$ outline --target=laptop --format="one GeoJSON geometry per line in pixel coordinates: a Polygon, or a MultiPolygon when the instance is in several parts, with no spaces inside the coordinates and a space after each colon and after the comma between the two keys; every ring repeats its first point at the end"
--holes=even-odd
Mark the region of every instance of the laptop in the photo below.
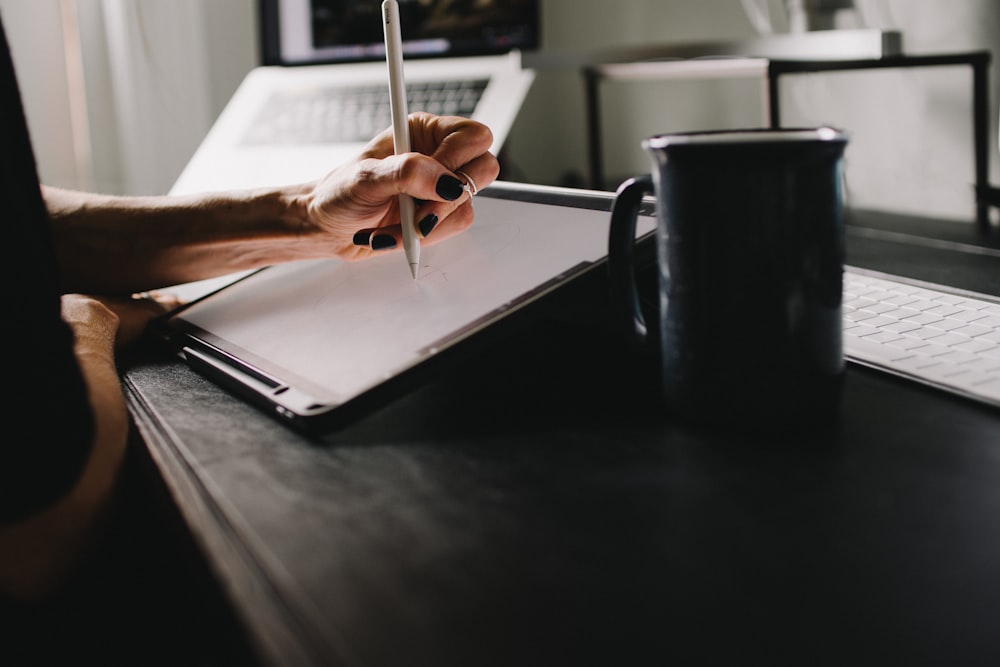
{"type": "MultiPolygon", "coordinates": [[[[209,190],[286,184],[314,180],[357,153],[376,134],[391,125],[388,103],[388,83],[380,0],[259,0],[261,64],[248,73],[171,189],[172,195],[209,190]]],[[[540,0],[399,0],[409,111],[427,110],[438,114],[467,116],[486,124],[494,133],[493,154],[501,149],[533,80],[534,72],[521,66],[521,51],[538,49],[540,34],[540,0]]]]}

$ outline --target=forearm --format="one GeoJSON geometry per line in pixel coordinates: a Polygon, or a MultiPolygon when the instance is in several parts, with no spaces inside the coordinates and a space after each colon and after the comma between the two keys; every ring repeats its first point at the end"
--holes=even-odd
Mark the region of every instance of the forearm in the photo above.
{"type": "Polygon", "coordinates": [[[89,401],[94,417],[94,440],[90,455],[76,483],[66,495],[42,512],[0,529],[0,590],[13,597],[28,600],[41,599],[57,590],[82,557],[98,533],[112,495],[127,441],[127,413],[114,360],[114,345],[118,318],[101,304],[91,299],[69,295],[64,298],[63,313],[74,330],[74,352],[86,383],[89,401]]]}
{"type": "Polygon", "coordinates": [[[282,188],[177,197],[121,197],[91,194],[46,187],[42,189],[52,221],[53,237],[64,280],[63,290],[69,292],[120,294],[142,291],[259,267],[270,263],[321,256],[322,249],[316,247],[315,230],[306,224],[304,188],[282,188]]]}

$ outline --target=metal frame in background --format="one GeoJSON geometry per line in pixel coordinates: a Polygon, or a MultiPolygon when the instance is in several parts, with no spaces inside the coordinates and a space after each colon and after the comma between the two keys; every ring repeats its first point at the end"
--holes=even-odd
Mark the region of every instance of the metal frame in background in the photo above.
{"type": "MultiPolygon", "coordinates": [[[[1000,189],[989,184],[989,101],[988,74],[991,57],[990,51],[913,56],[893,55],[875,58],[832,60],[806,60],[746,58],[748,62],[763,63],[761,68],[766,84],[766,115],[771,128],[781,127],[779,85],[781,77],[792,74],[871,69],[949,66],[970,65],[973,75],[973,125],[976,219],[978,225],[985,230],[990,226],[989,207],[1000,207],[1000,189]]],[[[600,123],[599,88],[603,80],[638,78],[671,79],[683,64],[692,61],[672,59],[585,65],[582,69],[585,85],[590,187],[603,189],[603,154],[600,123]]],[[[719,59],[719,64],[731,68],[735,60],[719,59]]],[[[701,62],[712,62],[711,58],[701,62]]]]}

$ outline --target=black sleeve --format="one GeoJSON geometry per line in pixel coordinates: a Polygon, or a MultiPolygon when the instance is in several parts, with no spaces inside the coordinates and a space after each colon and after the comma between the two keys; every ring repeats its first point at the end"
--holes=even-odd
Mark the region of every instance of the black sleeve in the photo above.
{"type": "Polygon", "coordinates": [[[93,433],[93,420],[80,370],[73,355],[71,330],[60,317],[60,295],[58,270],[50,235],[50,224],[40,191],[38,177],[6,37],[0,23],[0,222],[2,226],[4,295],[0,302],[3,307],[2,381],[6,389],[1,411],[4,434],[0,439],[0,523],[26,516],[52,503],[66,493],[78,477],[91,449],[93,433]]]}

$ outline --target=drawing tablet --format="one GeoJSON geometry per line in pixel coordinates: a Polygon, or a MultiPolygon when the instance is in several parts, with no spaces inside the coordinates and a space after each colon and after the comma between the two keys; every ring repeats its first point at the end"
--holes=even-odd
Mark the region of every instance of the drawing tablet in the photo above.
{"type": "MultiPolygon", "coordinates": [[[[467,232],[422,250],[419,279],[415,281],[402,254],[393,252],[360,262],[346,262],[336,259],[312,260],[272,266],[253,273],[176,311],[160,323],[160,331],[180,355],[200,372],[304,431],[327,430],[373,407],[393,381],[604,261],[607,253],[610,196],[595,207],[561,206],[507,198],[500,187],[492,197],[487,190],[475,198],[476,222],[467,232]]],[[[655,220],[640,215],[639,235],[651,231],[655,220]]]]}

